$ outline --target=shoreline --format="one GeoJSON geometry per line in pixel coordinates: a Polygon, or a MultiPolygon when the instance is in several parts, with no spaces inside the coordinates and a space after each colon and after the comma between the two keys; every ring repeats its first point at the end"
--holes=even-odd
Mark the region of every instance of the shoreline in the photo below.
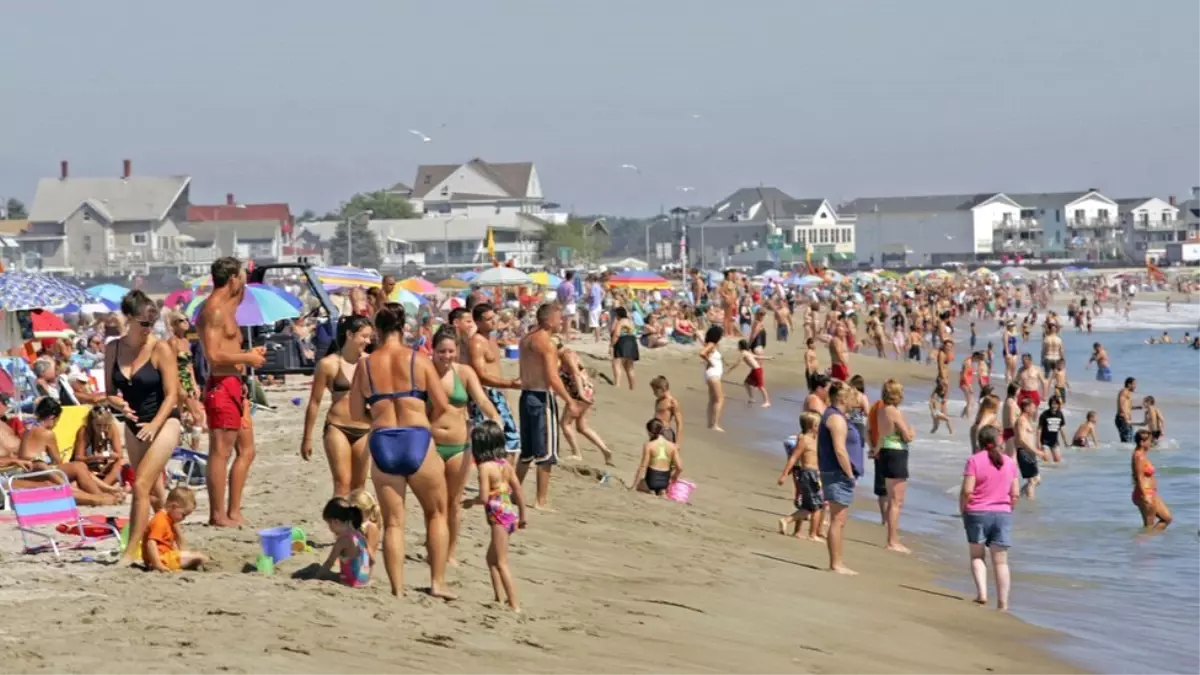
{"type": "MultiPolygon", "coordinates": [[[[882,550],[883,528],[854,518],[847,525],[846,562],[861,574],[850,579],[827,573],[825,546],[778,535],[775,520],[790,508],[791,488],[774,485],[784,458],[749,447],[781,442],[757,423],[758,408],[745,412],[738,370],[726,381],[725,435],[703,429],[706,395],[695,347],[643,351],[635,392],[597,382],[597,404],[591,422],[615,452],[617,467],[605,484],[599,452],[584,444],[584,462],[561,461],[550,488],[553,513],[531,512],[529,529],[514,535],[509,556],[525,615],[515,615],[493,603],[483,557],[486,541],[482,514],[475,508],[464,513],[459,566],[448,573],[460,601],[442,604],[417,590],[428,584],[419,507],[409,499],[404,598],[391,599],[381,567],[366,589],[346,589],[334,583],[291,580],[290,573],[323,560],[332,537],[318,517],[330,482],[321,452],[310,464],[299,461],[297,425],[303,411],[286,400],[307,393],[299,381],[269,393],[279,410],[257,416],[258,456],[247,488],[246,511],[256,528],[220,530],[203,527],[195,514],[183,526],[191,544],[214,558],[211,572],[158,576],[97,565],[56,564],[45,556],[18,556],[11,526],[0,537],[0,594],[23,619],[8,630],[2,653],[17,671],[48,672],[95,668],[94,650],[104,648],[113,627],[129,639],[117,668],[122,671],[362,672],[1085,672],[1050,650],[1065,635],[971,603],[969,598],[940,584],[952,568],[882,550]],[[658,373],[668,377],[685,413],[684,476],[698,484],[690,507],[623,490],[634,470],[653,400],[647,382],[658,373]],[[259,551],[255,530],[281,524],[303,527],[317,548],[286,562],[272,579],[243,571],[259,551]],[[55,626],[87,626],[67,649],[55,626]]],[[[801,341],[793,340],[781,355],[769,344],[768,385],[777,392],[803,388],[801,341]]],[[[876,389],[886,374],[913,383],[931,380],[929,367],[854,355],[851,364],[876,389]]],[[[593,348],[587,338],[572,343],[586,365],[608,373],[607,342],[593,348]]],[[[868,482],[862,481],[854,511],[875,510],[868,482]]],[[[917,551],[932,544],[906,531],[906,542],[917,551]]],[[[797,412],[800,405],[780,398],[774,408],[797,412]]]]}

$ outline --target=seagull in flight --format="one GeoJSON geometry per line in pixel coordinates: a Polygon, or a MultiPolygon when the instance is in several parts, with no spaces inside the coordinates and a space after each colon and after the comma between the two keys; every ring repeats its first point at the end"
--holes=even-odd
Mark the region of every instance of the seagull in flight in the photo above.
{"type": "Polygon", "coordinates": [[[636,165],[630,164],[623,164],[619,167],[622,169],[626,169],[631,170],[639,174],[641,173],[640,169],[636,165]]]}
{"type": "Polygon", "coordinates": [[[676,188],[678,190],[685,193],[689,192],[694,191],[695,188],[690,186],[681,186],[676,188]]]}
{"type": "Polygon", "coordinates": [[[427,143],[433,140],[420,131],[413,129],[409,129],[408,132],[413,135],[419,137],[423,142],[427,143]]]}
{"type": "Polygon", "coordinates": [[[701,118],[701,114],[697,113],[692,113],[691,116],[692,119],[699,119],[701,118]]]}

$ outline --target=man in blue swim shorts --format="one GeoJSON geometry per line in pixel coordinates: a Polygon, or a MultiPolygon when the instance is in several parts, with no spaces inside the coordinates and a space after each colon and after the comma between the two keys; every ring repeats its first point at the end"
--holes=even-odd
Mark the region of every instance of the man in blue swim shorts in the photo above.
{"type": "MultiPolygon", "coordinates": [[[[500,371],[500,348],[491,336],[495,328],[496,313],[490,303],[478,303],[471,309],[472,322],[462,322],[468,336],[460,336],[460,341],[466,345],[459,359],[476,371],[487,396],[500,415],[505,435],[507,451],[512,455],[520,451],[520,441],[517,426],[505,395],[504,389],[520,389],[520,380],[503,378],[500,371]]],[[[486,416],[472,401],[468,405],[470,424],[475,425],[485,420],[486,416]]]]}
{"type": "Polygon", "coordinates": [[[521,339],[519,350],[519,365],[521,392],[519,403],[520,433],[520,458],[517,468],[518,480],[523,481],[531,465],[537,465],[537,482],[534,506],[539,509],[547,507],[551,471],[558,458],[559,413],[555,395],[562,399],[572,417],[579,415],[578,405],[570,395],[559,375],[558,351],[552,339],[562,328],[562,307],[553,303],[543,303],[537,310],[537,328],[521,339]]]}

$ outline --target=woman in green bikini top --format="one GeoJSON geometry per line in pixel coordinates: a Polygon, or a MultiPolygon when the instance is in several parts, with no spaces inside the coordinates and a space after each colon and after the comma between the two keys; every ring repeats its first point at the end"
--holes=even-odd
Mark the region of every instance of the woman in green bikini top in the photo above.
{"type": "Polygon", "coordinates": [[[467,364],[459,363],[458,342],[453,328],[444,326],[432,337],[432,360],[450,404],[445,413],[432,421],[431,431],[437,452],[444,464],[448,495],[449,557],[453,561],[459,525],[462,498],[469,471],[463,471],[464,453],[469,443],[468,416],[467,403],[472,400],[488,419],[500,422],[501,417],[484,390],[475,371],[467,364]]]}

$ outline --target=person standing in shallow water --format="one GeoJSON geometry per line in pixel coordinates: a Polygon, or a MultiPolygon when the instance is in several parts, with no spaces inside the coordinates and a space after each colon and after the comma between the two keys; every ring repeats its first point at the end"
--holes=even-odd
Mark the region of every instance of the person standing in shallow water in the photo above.
{"type": "Polygon", "coordinates": [[[1007,612],[1011,580],[1007,557],[1012,537],[1012,507],[1019,497],[1020,489],[1017,466],[1012,458],[1003,453],[996,428],[988,426],[980,430],[976,450],[966,462],[959,500],[959,507],[969,546],[971,574],[977,591],[974,602],[983,605],[988,603],[985,554],[990,550],[997,597],[997,609],[1007,612]]]}
{"type": "Polygon", "coordinates": [[[1131,467],[1133,486],[1132,501],[1142,515],[1144,528],[1149,529],[1162,530],[1169,526],[1172,521],[1171,513],[1157,492],[1157,481],[1155,468],[1149,459],[1148,454],[1154,442],[1152,432],[1140,429],[1135,436],[1135,446],[1131,456],[1131,467]]]}

